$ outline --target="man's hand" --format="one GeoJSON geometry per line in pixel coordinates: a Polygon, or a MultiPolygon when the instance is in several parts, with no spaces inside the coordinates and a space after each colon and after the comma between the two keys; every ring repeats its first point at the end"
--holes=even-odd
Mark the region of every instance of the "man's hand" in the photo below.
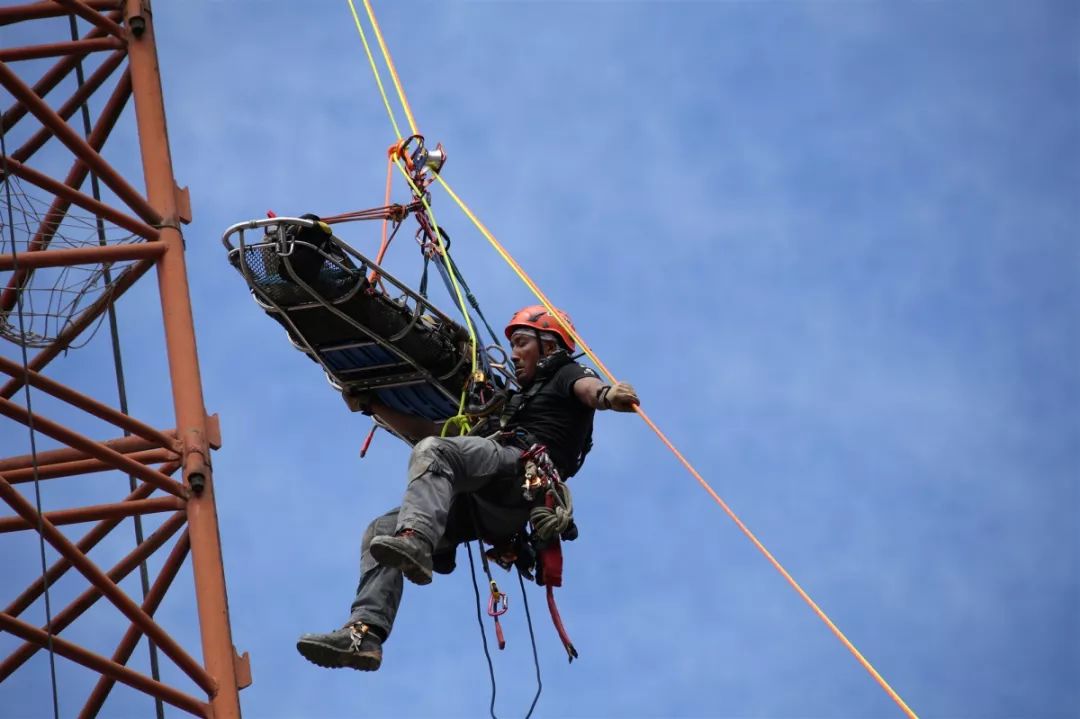
{"type": "Polygon", "coordinates": [[[372,404],[375,399],[373,392],[363,391],[350,391],[347,389],[342,392],[342,396],[349,409],[354,412],[361,412],[367,415],[373,413],[372,404]]]}
{"type": "Polygon", "coordinates": [[[599,398],[600,402],[600,408],[623,412],[632,412],[639,403],[639,398],[631,384],[623,382],[617,382],[613,385],[602,388],[599,398]]]}
{"type": "Polygon", "coordinates": [[[378,421],[409,441],[414,442],[429,436],[438,436],[441,426],[423,417],[411,415],[394,409],[380,400],[375,391],[351,391],[347,389],[342,392],[342,397],[350,410],[370,416],[375,415],[378,421]]]}

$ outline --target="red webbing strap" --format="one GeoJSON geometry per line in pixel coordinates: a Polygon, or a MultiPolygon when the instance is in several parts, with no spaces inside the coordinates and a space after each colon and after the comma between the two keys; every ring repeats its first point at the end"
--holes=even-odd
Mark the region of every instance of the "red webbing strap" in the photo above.
{"type": "Polygon", "coordinates": [[[563,560],[559,538],[555,536],[546,547],[539,550],[539,557],[541,564],[541,574],[545,584],[551,587],[557,587],[562,586],[563,560]]]}
{"type": "Polygon", "coordinates": [[[494,621],[498,646],[500,650],[504,650],[506,645],[504,634],[498,616],[494,617],[494,621]]]}
{"type": "Polygon", "coordinates": [[[578,653],[571,641],[562,622],[554,597],[554,587],[550,582],[547,586],[547,601],[552,620],[567,653],[569,662],[578,657],[578,653]]]}
{"type": "MultiPolygon", "coordinates": [[[[551,587],[557,587],[562,586],[563,561],[560,538],[557,534],[539,551],[539,555],[544,583],[551,587]]],[[[555,501],[549,490],[545,498],[545,506],[550,509],[554,509],[555,501]]]]}
{"type": "MultiPolygon", "coordinates": [[[[563,624],[554,597],[554,588],[562,585],[563,559],[559,537],[555,536],[539,553],[539,558],[541,565],[541,572],[547,591],[547,602],[552,621],[568,655],[568,659],[571,663],[578,655],[577,651],[573,645],[563,624]]],[[[549,494],[547,500],[549,504],[553,501],[549,494]]]]}
{"type": "MultiPolygon", "coordinates": [[[[554,587],[562,586],[563,562],[560,537],[556,535],[550,542],[539,551],[539,559],[541,566],[541,574],[547,589],[547,602],[553,623],[568,655],[568,659],[571,663],[578,656],[578,652],[573,645],[563,624],[554,597],[554,587]]],[[[545,505],[551,509],[554,505],[554,499],[550,493],[545,498],[545,505]]]]}
{"type": "Polygon", "coordinates": [[[364,458],[370,447],[374,435],[379,425],[377,424],[373,424],[362,446],[360,453],[360,459],[364,458]]]}

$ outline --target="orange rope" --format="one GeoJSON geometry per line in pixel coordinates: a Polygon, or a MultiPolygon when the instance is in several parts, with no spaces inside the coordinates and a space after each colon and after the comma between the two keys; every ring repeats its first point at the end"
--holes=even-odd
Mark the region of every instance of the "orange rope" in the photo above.
{"type": "Polygon", "coordinates": [[[404,111],[409,122],[412,134],[419,134],[415,120],[391,56],[385,42],[379,25],[370,4],[369,0],[364,0],[365,9],[374,31],[379,45],[396,89],[404,111]]]}
{"type": "MultiPolygon", "coordinates": [[[[389,206],[391,197],[393,171],[395,151],[395,147],[393,145],[389,152],[384,202],[384,206],[389,206]]],[[[388,230],[389,218],[384,218],[381,227],[381,244],[376,259],[376,264],[381,266],[384,257],[389,245],[388,230]]],[[[373,270],[368,279],[369,285],[373,285],[377,282],[381,283],[381,278],[377,271],[373,270]]],[[[382,291],[386,292],[384,286],[382,291]]]]}
{"type": "MultiPolygon", "coordinates": [[[[771,553],[690,463],[639,406],[634,409],[665,445],[733,521],[743,533],[789,583],[799,595],[902,710],[909,719],[918,719],[916,715],[886,681],[771,553]]],[[[517,262],[479,220],[441,177],[436,176],[445,189],[496,250],[544,305],[553,317],[562,324],[558,313],[553,311],[553,305],[546,295],[517,262]]],[[[568,325],[562,325],[612,384],[617,381],[613,375],[576,331],[568,325]]]]}
{"type": "Polygon", "coordinates": [[[801,597],[890,697],[911,719],[918,719],[916,715],[886,681],[791,575],[745,524],[740,519],[725,501],[720,497],[639,406],[635,410],[660,439],[745,535],[787,581],[801,597]]]}
{"type": "MultiPolygon", "coordinates": [[[[382,239],[376,260],[376,264],[382,264],[385,253],[388,248],[388,227],[389,219],[385,218],[382,223],[382,239]]],[[[390,203],[392,185],[393,159],[388,160],[384,203],[387,207],[390,203]]]]}

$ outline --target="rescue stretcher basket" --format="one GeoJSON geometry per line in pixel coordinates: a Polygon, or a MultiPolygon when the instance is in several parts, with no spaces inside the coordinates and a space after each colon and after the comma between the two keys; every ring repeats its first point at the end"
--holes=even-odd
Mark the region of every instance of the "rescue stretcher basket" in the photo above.
{"type": "Polygon", "coordinates": [[[230,263],[243,276],[258,307],[283,326],[291,344],[321,366],[333,388],[348,393],[363,391],[375,393],[382,402],[397,410],[440,422],[458,413],[459,401],[471,375],[469,335],[465,329],[373,261],[327,231],[329,227],[311,218],[279,217],[237,223],[226,230],[222,239],[230,263]],[[257,240],[249,241],[251,233],[260,231],[257,240]]]}

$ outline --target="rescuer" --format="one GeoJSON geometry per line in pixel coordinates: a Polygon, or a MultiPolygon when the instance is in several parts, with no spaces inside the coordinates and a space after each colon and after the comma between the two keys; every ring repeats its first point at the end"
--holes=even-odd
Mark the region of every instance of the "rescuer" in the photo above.
{"type": "Polygon", "coordinates": [[[539,501],[522,488],[522,453],[546,452],[560,482],[577,472],[591,446],[594,410],[632,412],[639,401],[633,386],[620,382],[608,386],[593,371],[570,358],[575,346],[569,316],[560,311],[558,320],[539,304],[516,312],[505,329],[520,390],[510,395],[499,419],[498,431],[490,436],[439,437],[442,426],[424,418],[403,414],[366,395],[345,398],[364,412],[375,414],[401,436],[416,442],[408,464],[408,484],[401,506],[372,521],[362,539],[361,577],[348,622],[338,630],[322,634],[303,634],[296,647],[307,660],[324,667],[375,671],[381,664],[383,643],[390,634],[403,591],[403,577],[420,586],[432,582],[432,572],[449,573],[454,569],[457,544],[480,537],[511,556],[530,553],[523,538],[530,511],[539,501]]]}

